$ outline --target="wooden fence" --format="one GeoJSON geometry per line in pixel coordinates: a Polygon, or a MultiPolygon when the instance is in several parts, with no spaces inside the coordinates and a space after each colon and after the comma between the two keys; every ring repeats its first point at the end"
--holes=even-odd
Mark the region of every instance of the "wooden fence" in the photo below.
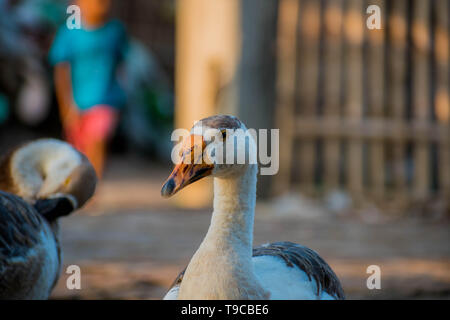
{"type": "Polygon", "coordinates": [[[450,130],[449,81],[449,0],[443,0],[321,0],[280,0],[278,27],[277,123],[280,130],[280,171],[274,182],[275,194],[299,186],[303,192],[316,194],[335,189],[346,189],[356,199],[372,197],[383,201],[390,198],[416,199],[423,200],[435,195],[450,199],[450,130]],[[381,30],[369,30],[366,26],[366,7],[374,4],[381,8],[381,30]]]}

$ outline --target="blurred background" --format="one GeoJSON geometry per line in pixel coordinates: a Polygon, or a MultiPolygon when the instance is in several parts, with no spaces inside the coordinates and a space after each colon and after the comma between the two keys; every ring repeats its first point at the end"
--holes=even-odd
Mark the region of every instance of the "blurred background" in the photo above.
{"type": "MultiPolygon", "coordinates": [[[[67,275],[63,274],[53,294],[54,299],[159,299],[196,250],[207,230],[210,218],[212,194],[212,181],[201,181],[184,190],[171,201],[160,198],[160,188],[172,168],[170,134],[174,128],[190,128],[195,120],[218,113],[237,115],[249,128],[280,129],[280,171],[275,176],[260,176],[255,227],[255,245],[271,241],[289,240],[303,244],[319,252],[338,274],[349,299],[450,298],[450,175],[449,30],[450,2],[446,0],[117,0],[112,2],[111,17],[120,20],[126,28],[129,44],[120,81],[128,98],[108,149],[105,172],[93,201],[85,209],[62,220],[64,265],[78,264],[82,272],[82,290],[68,290],[65,285],[67,275]],[[368,290],[366,268],[377,264],[381,269],[381,290],[368,290]],[[381,8],[381,29],[368,30],[365,22],[372,14],[365,12],[370,4],[381,8]]],[[[48,57],[56,31],[66,23],[68,0],[0,0],[0,150],[2,154],[19,143],[41,137],[64,138],[51,66],[48,57]]]]}

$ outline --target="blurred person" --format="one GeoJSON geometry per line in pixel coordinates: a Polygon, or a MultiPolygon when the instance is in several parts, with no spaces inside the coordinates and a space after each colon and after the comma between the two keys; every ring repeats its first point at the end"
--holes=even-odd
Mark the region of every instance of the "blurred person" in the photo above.
{"type": "Polygon", "coordinates": [[[59,29],[50,50],[49,57],[51,64],[55,66],[54,73],[55,86],[65,138],[76,148],[85,154],[94,166],[99,177],[102,177],[107,145],[117,126],[120,111],[126,102],[126,96],[118,81],[118,70],[124,59],[128,46],[127,32],[119,21],[108,18],[112,0],[79,0],[74,3],[81,8],[81,29],[68,29],[65,24],[59,29]]]}

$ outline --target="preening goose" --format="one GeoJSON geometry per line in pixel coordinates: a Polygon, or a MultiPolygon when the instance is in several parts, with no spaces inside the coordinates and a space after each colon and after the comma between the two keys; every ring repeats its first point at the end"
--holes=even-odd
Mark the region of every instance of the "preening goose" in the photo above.
{"type": "Polygon", "coordinates": [[[86,157],[62,141],[51,139],[41,139],[21,146],[6,155],[0,163],[0,299],[47,299],[59,277],[61,266],[61,250],[59,240],[59,228],[57,219],[70,213],[84,205],[87,200],[93,195],[96,184],[96,176],[93,168],[86,157]]]}
{"type": "Polygon", "coordinates": [[[242,122],[235,117],[220,115],[203,119],[194,125],[189,136],[185,137],[180,152],[181,163],[177,164],[162,188],[161,193],[165,198],[171,196],[189,184],[209,175],[214,176],[214,208],[209,229],[204,239],[185,270],[179,275],[164,299],[344,299],[344,293],[336,275],[324,260],[312,250],[300,245],[288,242],[280,242],[268,244],[253,249],[253,230],[257,175],[258,167],[256,161],[249,161],[256,152],[256,142],[242,122]],[[240,151],[246,155],[245,161],[238,161],[240,151]],[[219,162],[221,158],[234,160],[232,164],[228,161],[219,162]]]}

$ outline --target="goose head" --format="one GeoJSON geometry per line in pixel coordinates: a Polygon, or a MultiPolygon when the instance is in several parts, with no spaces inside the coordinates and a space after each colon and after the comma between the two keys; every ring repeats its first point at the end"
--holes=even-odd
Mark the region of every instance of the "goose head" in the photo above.
{"type": "Polygon", "coordinates": [[[23,145],[15,149],[6,156],[0,164],[0,189],[18,195],[31,204],[49,205],[45,200],[52,199],[64,199],[69,202],[72,207],[72,211],[83,206],[94,193],[97,181],[95,170],[85,156],[63,141],[52,139],[41,139],[23,145]]]}
{"type": "Polygon", "coordinates": [[[185,187],[205,177],[210,176],[226,179],[243,175],[249,166],[256,165],[256,143],[251,133],[239,119],[233,116],[225,115],[217,115],[200,120],[193,126],[188,135],[184,136],[181,143],[173,149],[172,158],[176,164],[172,172],[162,187],[161,194],[164,197],[170,197],[185,187]]]}

